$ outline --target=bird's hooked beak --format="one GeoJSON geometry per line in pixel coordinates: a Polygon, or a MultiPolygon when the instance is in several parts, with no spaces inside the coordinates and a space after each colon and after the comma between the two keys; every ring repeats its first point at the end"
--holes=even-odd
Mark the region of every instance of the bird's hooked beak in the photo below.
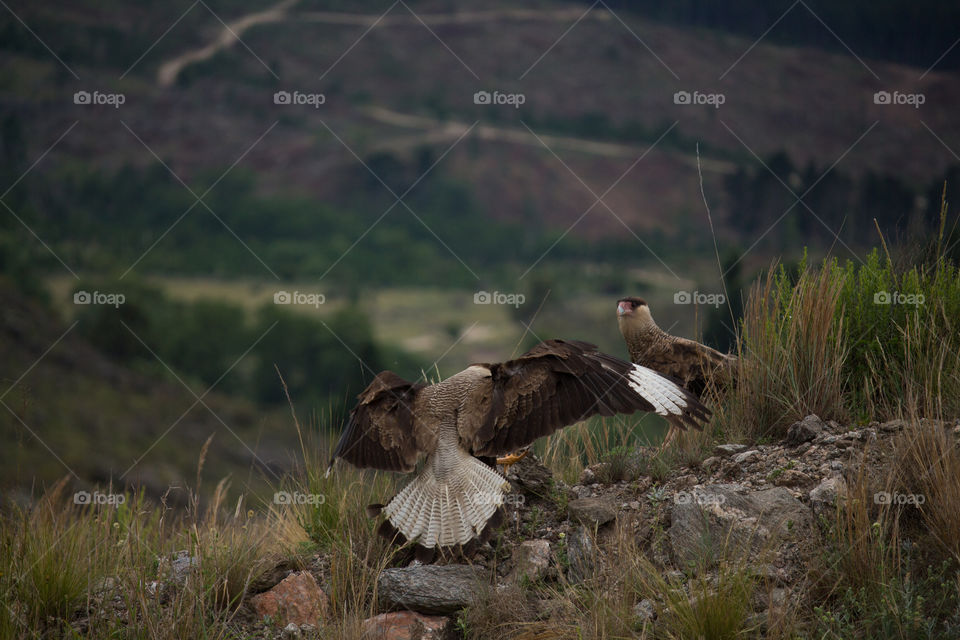
{"type": "Polygon", "coordinates": [[[632,312],[631,304],[626,301],[619,301],[617,311],[618,316],[626,315],[632,312]]]}

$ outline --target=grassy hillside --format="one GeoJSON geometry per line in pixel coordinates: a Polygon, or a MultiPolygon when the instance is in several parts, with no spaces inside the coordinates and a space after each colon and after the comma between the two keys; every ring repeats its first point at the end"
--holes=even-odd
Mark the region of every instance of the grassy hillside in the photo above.
{"type": "MultiPolygon", "coordinates": [[[[930,261],[899,267],[882,251],[861,266],[821,265],[774,271],[752,288],[737,348],[743,362],[737,386],[713,400],[718,413],[709,428],[638,470],[634,482],[647,487],[644,500],[665,501],[667,484],[696,471],[714,443],[740,441],[751,444],[781,440],[785,425],[813,410],[841,421],[900,418],[899,433],[866,448],[838,506],[822,513],[812,535],[816,553],[786,601],[751,615],[757,603],[774,596],[772,578],[715,550],[715,580],[691,566],[680,577],[662,573],[662,560],[643,547],[635,531],[621,528],[593,539],[605,560],[595,577],[574,587],[562,575],[512,586],[507,607],[503,591],[490,590],[455,617],[457,638],[523,637],[534,630],[549,637],[623,638],[644,630],[664,638],[785,637],[956,637],[960,468],[952,422],[960,412],[960,333],[955,325],[960,288],[956,266],[941,254],[930,261]],[[633,604],[643,597],[656,599],[660,614],[655,624],[634,619],[633,604]],[[877,502],[878,491],[922,497],[923,502],[877,502]],[[899,294],[924,297],[922,304],[901,304],[899,294]],[[546,613],[534,604],[548,600],[553,607],[546,613]],[[689,594],[678,582],[689,580],[689,594]]],[[[136,634],[148,637],[275,637],[280,629],[250,616],[248,596],[275,582],[276,568],[302,567],[320,576],[330,599],[330,614],[316,634],[359,638],[361,620],[378,612],[376,578],[382,568],[406,564],[405,555],[380,540],[362,506],[392,493],[398,478],[391,474],[360,472],[343,464],[329,479],[323,473],[330,446],[310,428],[302,432],[294,417],[294,429],[305,439],[298,468],[272,486],[325,497],[322,503],[255,508],[247,493],[221,485],[206,511],[195,502],[183,518],[173,518],[130,493],[122,506],[76,506],[59,485],[33,506],[4,512],[0,581],[11,605],[0,610],[0,636],[14,638],[30,630],[83,637],[136,634]],[[180,585],[167,586],[166,597],[156,597],[149,579],[163,581],[175,551],[184,549],[198,560],[180,585]]],[[[556,478],[575,478],[587,463],[623,461],[631,446],[611,447],[620,426],[607,422],[594,430],[568,429],[548,438],[540,451],[556,478]]],[[[538,526],[533,508],[495,540],[494,564],[538,526]]],[[[560,514],[570,498],[561,492],[548,496],[560,514]]],[[[209,455],[205,447],[198,455],[201,468],[209,455]]],[[[563,562],[563,533],[557,543],[563,562]]]]}

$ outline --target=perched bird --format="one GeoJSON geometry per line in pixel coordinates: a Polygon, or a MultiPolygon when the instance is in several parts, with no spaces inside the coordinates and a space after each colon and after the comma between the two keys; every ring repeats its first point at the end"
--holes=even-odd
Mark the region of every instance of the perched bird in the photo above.
{"type": "Polygon", "coordinates": [[[418,544],[418,551],[463,545],[486,534],[510,484],[493,468],[494,457],[516,450],[563,427],[598,414],[607,416],[638,411],[656,412],[678,427],[694,426],[710,414],[692,394],[653,371],[600,352],[594,345],[577,341],[548,340],[513,360],[495,364],[476,364],[440,382],[429,385],[408,382],[392,372],[382,372],[363,390],[335,449],[327,473],[339,457],[359,467],[412,473],[425,457],[418,474],[385,505],[371,505],[370,515],[385,514],[381,533],[418,544]]]}
{"type": "MultiPolygon", "coordinates": [[[[617,313],[618,325],[627,345],[632,362],[651,369],[677,380],[699,399],[703,394],[709,383],[718,379],[722,371],[736,369],[737,358],[692,340],[671,335],[660,329],[653,319],[648,304],[642,299],[635,296],[618,299],[617,313]]],[[[664,441],[664,447],[677,435],[672,423],[664,441]]]]}

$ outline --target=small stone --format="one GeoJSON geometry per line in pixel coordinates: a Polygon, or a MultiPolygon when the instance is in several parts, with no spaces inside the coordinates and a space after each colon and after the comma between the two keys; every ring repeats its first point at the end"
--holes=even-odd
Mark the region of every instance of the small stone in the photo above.
{"type": "Polygon", "coordinates": [[[581,485],[576,485],[571,488],[571,492],[575,499],[580,499],[585,498],[590,496],[590,490],[587,486],[581,485]]]}
{"type": "Polygon", "coordinates": [[[745,451],[734,456],[733,461],[735,463],[741,465],[756,461],[761,453],[757,450],[751,450],[749,451],[745,451]]]}
{"type": "Polygon", "coordinates": [[[524,577],[532,581],[536,581],[544,577],[550,567],[550,544],[547,540],[540,539],[522,542],[513,552],[514,569],[513,574],[515,579],[520,579],[524,577]]]}
{"type": "Polygon", "coordinates": [[[676,479],[675,483],[678,488],[688,488],[698,484],[698,479],[696,475],[692,474],[687,474],[676,479]]]}
{"type": "Polygon", "coordinates": [[[291,622],[282,630],[281,637],[285,640],[297,639],[302,637],[301,628],[296,624],[291,622]]]}
{"type": "Polygon", "coordinates": [[[900,431],[906,427],[906,423],[900,419],[894,419],[880,424],[877,428],[881,431],[889,433],[900,431]]]}
{"type": "Polygon", "coordinates": [[[570,501],[568,504],[568,511],[571,518],[585,524],[599,526],[616,519],[616,508],[607,500],[603,498],[583,498],[570,501]]]}
{"type": "Polygon", "coordinates": [[[785,441],[788,446],[797,446],[805,442],[811,441],[824,432],[826,425],[817,415],[808,415],[802,420],[794,423],[788,429],[785,441]]]}
{"type": "Polygon", "coordinates": [[[635,604],[632,611],[635,618],[641,622],[646,622],[652,620],[656,617],[656,612],[654,603],[648,599],[644,599],[635,604]]]}
{"type": "Polygon", "coordinates": [[[743,451],[748,447],[742,444],[722,444],[716,446],[714,449],[714,455],[718,457],[727,457],[743,451]]]}
{"type": "Polygon", "coordinates": [[[826,478],[816,487],[809,494],[809,498],[814,511],[818,513],[823,512],[837,504],[838,499],[841,499],[845,495],[846,487],[844,480],[841,476],[831,476],[826,478]]]}
{"type": "Polygon", "coordinates": [[[640,502],[638,501],[631,501],[628,503],[628,507],[633,510],[639,510],[640,508],[640,502]]]}
{"type": "Polygon", "coordinates": [[[189,551],[185,550],[176,551],[174,558],[170,562],[168,573],[168,577],[171,583],[182,586],[186,581],[193,568],[199,566],[199,558],[190,555],[189,551]]]}
{"type": "Polygon", "coordinates": [[[722,459],[718,456],[711,456],[704,460],[701,464],[701,469],[707,473],[711,473],[719,467],[722,459]]]}
{"type": "Polygon", "coordinates": [[[446,617],[426,615],[411,611],[400,611],[398,612],[386,613],[364,620],[361,624],[361,637],[365,640],[439,640],[447,635],[449,631],[450,619],[446,617]]]}
{"type": "Polygon", "coordinates": [[[268,591],[254,596],[250,599],[250,603],[259,619],[268,616],[285,624],[311,624],[317,626],[326,616],[328,606],[326,596],[320,588],[312,574],[306,571],[299,571],[292,574],[268,591]]]}
{"type": "Polygon", "coordinates": [[[806,484],[812,482],[812,478],[803,472],[793,469],[786,469],[774,479],[774,484],[777,486],[791,487],[806,484]]]}

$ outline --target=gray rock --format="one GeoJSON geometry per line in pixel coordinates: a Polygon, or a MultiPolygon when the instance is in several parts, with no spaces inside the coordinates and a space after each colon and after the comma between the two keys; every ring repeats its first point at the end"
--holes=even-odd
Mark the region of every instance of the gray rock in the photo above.
{"type": "Polygon", "coordinates": [[[486,582],[484,573],[480,568],[467,565],[418,565],[404,568],[388,568],[383,571],[378,580],[378,591],[381,608],[385,610],[403,609],[430,614],[451,614],[469,605],[474,599],[479,590],[480,585],[486,582]]]}
{"type": "Polygon", "coordinates": [[[779,541],[803,539],[809,535],[813,520],[811,510],[782,487],[754,490],[735,484],[716,484],[693,487],[686,495],[688,499],[675,501],[672,512],[672,520],[668,535],[679,566],[697,565],[704,560],[712,561],[721,557],[734,558],[776,548],[779,541]]]}
{"type": "Polygon", "coordinates": [[[777,486],[791,487],[803,485],[812,482],[812,478],[807,474],[795,469],[786,469],[774,478],[774,484],[777,486]]]}
{"type": "Polygon", "coordinates": [[[513,573],[514,579],[518,580],[524,577],[533,581],[539,580],[546,574],[550,564],[550,544],[547,540],[539,539],[522,542],[519,546],[514,548],[513,555],[514,568],[513,573]]]}
{"type": "Polygon", "coordinates": [[[600,526],[615,519],[617,512],[613,503],[606,499],[602,498],[580,498],[568,502],[568,511],[571,518],[587,525],[600,526]]]}
{"type": "Polygon", "coordinates": [[[701,469],[707,473],[711,473],[719,467],[721,463],[721,458],[715,455],[705,459],[701,464],[701,469]]]}
{"type": "Polygon", "coordinates": [[[581,526],[567,537],[567,558],[569,563],[568,578],[572,584],[577,584],[593,576],[596,568],[596,549],[586,527],[581,526]]]}
{"type": "Polygon", "coordinates": [[[834,475],[824,479],[817,487],[810,491],[809,496],[812,507],[815,513],[819,514],[831,510],[836,506],[838,499],[842,498],[846,493],[846,484],[842,476],[834,475]]]}
{"type": "Polygon", "coordinates": [[[181,587],[186,581],[193,568],[199,566],[199,558],[190,555],[189,551],[185,550],[181,550],[176,552],[173,558],[169,561],[168,578],[170,582],[181,587]]]}
{"type": "Polygon", "coordinates": [[[300,639],[302,636],[301,630],[299,626],[291,622],[282,630],[281,634],[281,638],[285,640],[300,639]]]}
{"type": "Polygon", "coordinates": [[[881,431],[890,433],[900,431],[906,427],[906,423],[900,419],[896,419],[880,424],[877,428],[881,431]]]}
{"type": "Polygon", "coordinates": [[[510,467],[506,477],[522,493],[543,497],[549,495],[554,482],[552,474],[531,451],[530,453],[518,462],[510,467]]]}
{"type": "Polygon", "coordinates": [[[741,465],[756,461],[761,453],[757,450],[748,450],[735,455],[733,458],[733,462],[737,464],[741,465]]]}
{"type": "Polygon", "coordinates": [[[577,499],[585,498],[591,496],[591,491],[588,486],[580,485],[575,485],[570,489],[571,494],[577,499]]]}
{"type": "Polygon", "coordinates": [[[655,605],[650,599],[644,599],[634,605],[633,610],[633,614],[636,619],[641,622],[646,622],[655,619],[656,615],[655,605]]]}
{"type": "Polygon", "coordinates": [[[742,444],[722,444],[716,446],[714,449],[714,455],[720,457],[727,457],[743,451],[747,449],[747,446],[742,444]]]}
{"type": "Polygon", "coordinates": [[[788,446],[798,446],[801,444],[812,440],[823,433],[826,426],[824,422],[816,415],[809,415],[802,420],[794,423],[788,429],[785,441],[788,446]]]}

